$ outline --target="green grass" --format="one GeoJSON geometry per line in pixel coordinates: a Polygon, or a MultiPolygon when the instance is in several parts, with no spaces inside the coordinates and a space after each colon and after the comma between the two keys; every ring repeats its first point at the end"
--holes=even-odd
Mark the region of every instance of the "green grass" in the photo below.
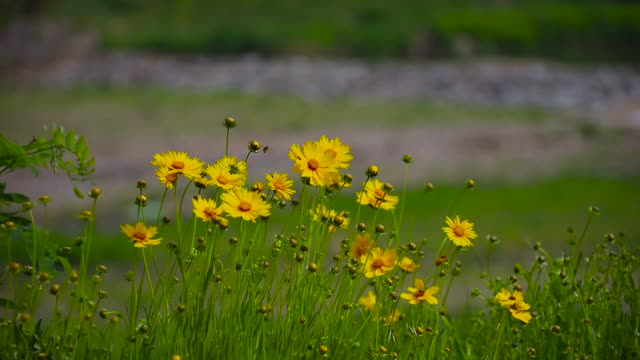
{"type": "MultiPolygon", "coordinates": [[[[411,43],[428,37],[429,57],[447,57],[455,53],[457,37],[463,33],[473,38],[477,53],[484,55],[507,55],[545,57],[581,62],[590,61],[616,61],[632,63],[638,60],[640,55],[634,42],[640,33],[640,8],[635,4],[621,2],[592,1],[577,3],[573,1],[521,1],[516,4],[484,1],[465,1],[454,4],[440,0],[430,1],[408,0],[396,5],[381,1],[276,1],[267,3],[255,0],[234,3],[210,2],[204,0],[151,2],[147,1],[89,1],[68,0],[51,3],[43,12],[52,17],[70,18],[87,28],[99,30],[105,47],[119,49],[138,49],[164,52],[226,54],[257,52],[267,55],[302,53],[317,55],[358,56],[370,58],[404,57],[412,55],[411,43]]],[[[12,11],[7,11],[3,18],[10,18],[12,11]]]]}
{"type": "Polygon", "coordinates": [[[363,101],[349,98],[323,101],[306,101],[297,97],[252,95],[226,92],[206,93],[152,89],[119,89],[115,90],[76,89],[64,91],[54,91],[40,90],[28,92],[0,91],[0,111],[4,120],[1,126],[2,131],[9,136],[27,137],[43,125],[61,125],[86,133],[112,131],[126,124],[132,131],[165,132],[175,129],[178,118],[182,133],[201,132],[201,127],[209,124],[217,128],[220,119],[231,115],[241,122],[244,129],[264,128],[270,131],[317,129],[328,129],[337,126],[353,129],[360,127],[394,128],[400,120],[403,126],[446,126],[480,122],[497,123],[541,123],[549,120],[572,119],[571,114],[528,107],[501,107],[445,104],[414,100],[400,101],[363,101]]]}

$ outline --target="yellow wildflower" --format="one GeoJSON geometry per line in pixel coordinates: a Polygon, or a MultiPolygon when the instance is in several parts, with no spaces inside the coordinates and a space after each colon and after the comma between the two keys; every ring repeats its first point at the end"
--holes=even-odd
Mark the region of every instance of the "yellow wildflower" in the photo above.
{"type": "Polygon", "coordinates": [[[350,147],[341,143],[340,139],[336,138],[329,140],[326,136],[322,136],[319,140],[315,142],[323,151],[324,153],[329,155],[332,159],[336,167],[345,169],[349,168],[349,162],[354,158],[350,153],[350,147]]]}
{"type": "Polygon", "coordinates": [[[229,216],[236,217],[241,217],[245,220],[250,221],[254,221],[259,217],[266,217],[270,216],[271,205],[265,202],[258,193],[250,191],[245,188],[238,188],[221,194],[221,199],[223,203],[222,208],[229,216]]]}
{"type": "Polygon", "coordinates": [[[198,158],[190,158],[186,152],[179,152],[171,151],[163,153],[155,154],[153,159],[150,164],[161,168],[165,167],[177,174],[184,174],[187,178],[192,179],[200,176],[204,165],[198,158]]]}
{"type": "Polygon", "coordinates": [[[410,273],[415,271],[419,266],[419,264],[415,263],[411,258],[404,256],[400,262],[399,266],[403,271],[408,272],[410,273]]]}
{"type": "Polygon", "coordinates": [[[445,219],[447,226],[442,228],[449,240],[453,241],[456,246],[465,247],[469,247],[473,245],[470,240],[474,239],[478,236],[473,229],[474,224],[466,220],[461,222],[459,217],[457,216],[453,220],[447,216],[445,219]]]}
{"type": "Polygon", "coordinates": [[[410,304],[417,304],[424,301],[430,304],[437,304],[438,300],[433,296],[439,292],[439,287],[435,286],[432,286],[427,289],[425,286],[424,281],[420,279],[415,279],[415,287],[408,287],[408,293],[403,293],[400,295],[402,299],[408,300],[410,304]]]}
{"type": "Polygon", "coordinates": [[[374,310],[376,305],[377,297],[373,291],[368,291],[367,295],[363,297],[359,298],[358,302],[365,310],[372,311],[374,310]]]}
{"type": "Polygon", "coordinates": [[[385,184],[377,179],[370,179],[366,184],[364,190],[356,193],[356,200],[362,205],[368,205],[374,208],[380,208],[384,210],[391,210],[395,208],[398,203],[398,197],[390,194],[385,189],[385,184]]]}
{"type": "Polygon", "coordinates": [[[271,174],[266,174],[265,177],[271,190],[274,191],[274,198],[279,199],[291,200],[292,195],[296,192],[292,189],[293,185],[293,180],[288,179],[288,175],[285,173],[275,173],[271,174]]]}
{"type": "Polygon", "coordinates": [[[153,226],[146,227],[142,222],[137,222],[135,227],[129,224],[125,224],[120,227],[122,232],[130,238],[131,238],[136,248],[143,248],[148,245],[158,245],[162,239],[153,239],[151,238],[157,234],[157,227],[153,226]]]}
{"type": "Polygon", "coordinates": [[[393,269],[397,263],[397,257],[395,249],[387,249],[383,251],[381,248],[374,248],[368,255],[360,258],[361,261],[364,265],[364,269],[365,277],[371,278],[380,276],[393,269]]]}
{"type": "Polygon", "coordinates": [[[222,206],[216,206],[215,200],[211,199],[205,199],[199,196],[192,200],[194,214],[199,218],[205,221],[213,221],[219,219],[221,214],[223,213],[222,206]]]}

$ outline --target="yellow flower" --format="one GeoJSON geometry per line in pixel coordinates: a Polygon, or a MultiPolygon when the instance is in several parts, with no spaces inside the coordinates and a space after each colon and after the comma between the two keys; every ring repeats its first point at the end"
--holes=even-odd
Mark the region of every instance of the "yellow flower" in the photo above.
{"type": "Polygon", "coordinates": [[[416,264],[411,258],[404,256],[400,262],[399,266],[403,271],[408,272],[410,273],[415,271],[419,266],[419,264],[416,264]]]}
{"type": "Polygon", "coordinates": [[[137,222],[135,227],[129,224],[121,225],[121,231],[126,235],[131,238],[133,242],[135,247],[139,248],[143,248],[148,245],[158,245],[162,239],[153,239],[151,238],[157,234],[157,228],[153,226],[146,227],[142,222],[137,222]]]}
{"type": "Polygon", "coordinates": [[[399,310],[395,309],[394,309],[392,313],[389,315],[383,318],[383,321],[386,326],[390,326],[401,320],[403,317],[399,310]]]}
{"type": "Polygon", "coordinates": [[[258,193],[250,191],[245,188],[236,188],[238,189],[231,190],[221,195],[221,199],[223,202],[222,208],[229,216],[236,217],[241,217],[245,220],[250,221],[254,221],[259,217],[266,217],[270,216],[271,205],[265,202],[258,193]]]}
{"type": "Polygon", "coordinates": [[[199,196],[192,200],[194,214],[199,218],[205,221],[213,221],[219,219],[221,214],[223,213],[222,206],[216,206],[215,200],[211,199],[205,199],[199,196]]]}
{"type": "Polygon", "coordinates": [[[321,222],[322,223],[326,223],[330,232],[335,232],[339,228],[347,229],[350,222],[349,218],[347,213],[343,211],[338,214],[335,210],[329,209],[324,205],[318,205],[315,210],[309,210],[309,212],[312,216],[313,221],[321,222]],[[336,217],[339,217],[339,220],[336,220],[336,217]]]}
{"type": "Polygon", "coordinates": [[[265,177],[268,183],[268,185],[274,192],[274,198],[281,199],[290,200],[292,196],[295,192],[292,188],[293,184],[293,180],[289,180],[286,173],[275,173],[271,174],[266,174],[265,177]]]}
{"type": "Polygon", "coordinates": [[[524,302],[524,296],[521,291],[515,290],[512,295],[508,289],[503,288],[498,294],[496,294],[495,298],[502,306],[506,308],[510,308],[517,303],[521,303],[524,302]]]}
{"type": "Polygon", "coordinates": [[[360,258],[361,261],[364,265],[364,269],[365,277],[370,278],[377,277],[383,275],[394,268],[397,262],[397,257],[395,249],[387,249],[383,251],[381,248],[374,248],[368,255],[360,258]]]}
{"type": "Polygon", "coordinates": [[[155,171],[155,175],[156,175],[160,183],[164,185],[169,189],[173,188],[174,187],[179,175],[174,171],[166,167],[161,167],[155,171]]]}
{"type": "Polygon", "coordinates": [[[375,243],[372,239],[371,241],[369,232],[361,235],[360,234],[356,234],[354,243],[353,243],[349,253],[350,256],[356,259],[360,260],[362,257],[367,255],[375,243]]]}
{"type": "Polygon", "coordinates": [[[373,291],[368,291],[367,295],[363,297],[359,298],[358,303],[363,306],[363,308],[369,311],[370,311],[374,310],[376,305],[377,297],[373,291]]]}
{"type": "Polygon", "coordinates": [[[521,321],[526,324],[528,324],[532,318],[531,314],[526,310],[530,310],[530,305],[524,302],[520,302],[522,303],[517,303],[509,309],[509,310],[513,317],[521,321]]]}
{"type": "Polygon", "coordinates": [[[336,167],[345,169],[349,168],[349,162],[354,158],[350,153],[350,147],[341,143],[340,139],[336,138],[329,140],[326,136],[322,136],[319,140],[315,142],[323,151],[324,153],[329,155],[332,159],[336,167]]]}
{"type": "Polygon", "coordinates": [[[313,186],[328,186],[335,182],[340,177],[338,169],[335,165],[333,160],[330,155],[326,154],[317,144],[310,142],[306,142],[301,150],[298,145],[292,145],[289,156],[294,162],[293,171],[300,174],[304,178],[308,179],[309,183],[313,186]]]}
{"type": "Polygon", "coordinates": [[[211,179],[208,183],[208,185],[213,185],[226,190],[244,186],[247,181],[247,167],[245,162],[239,161],[234,157],[225,156],[213,164],[208,166],[205,170],[206,175],[211,179]]]}
{"type": "Polygon", "coordinates": [[[152,165],[160,167],[165,167],[177,174],[184,174],[187,178],[192,179],[200,176],[204,165],[198,158],[191,158],[184,152],[169,151],[164,153],[155,154],[151,164],[152,165]]]}
{"type": "Polygon", "coordinates": [[[466,220],[461,222],[458,216],[453,220],[447,216],[445,219],[447,226],[442,228],[442,229],[449,239],[449,240],[453,241],[456,246],[465,247],[469,247],[473,245],[470,240],[477,238],[477,235],[473,229],[474,224],[466,220]]]}
{"type": "Polygon", "coordinates": [[[415,279],[415,287],[408,287],[408,293],[403,293],[400,295],[402,299],[408,300],[410,304],[417,304],[424,301],[430,304],[437,304],[438,300],[433,296],[439,292],[439,287],[435,286],[432,286],[427,289],[425,286],[424,281],[420,279],[415,279]]]}
{"type": "Polygon", "coordinates": [[[356,193],[356,200],[362,205],[368,205],[374,208],[380,208],[384,210],[391,210],[395,208],[398,202],[398,197],[390,194],[384,189],[385,185],[377,179],[368,180],[365,186],[364,191],[356,193]]]}
{"type": "Polygon", "coordinates": [[[503,288],[498,294],[496,294],[495,298],[501,305],[509,310],[513,317],[527,324],[532,319],[531,314],[527,311],[530,309],[530,305],[525,302],[523,293],[521,291],[515,290],[512,295],[508,290],[503,288]]]}

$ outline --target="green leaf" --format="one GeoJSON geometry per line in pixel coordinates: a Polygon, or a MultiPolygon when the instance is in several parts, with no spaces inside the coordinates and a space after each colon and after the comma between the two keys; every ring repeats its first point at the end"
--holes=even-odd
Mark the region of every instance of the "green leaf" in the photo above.
{"type": "Polygon", "coordinates": [[[0,201],[5,201],[15,203],[24,203],[30,201],[29,197],[19,193],[3,193],[1,194],[0,195],[0,201]]]}
{"type": "Polygon", "coordinates": [[[74,186],[73,189],[74,192],[77,198],[78,197],[80,199],[84,199],[84,194],[76,187],[78,186],[74,186]]]}
{"type": "Polygon", "coordinates": [[[74,152],[78,153],[84,151],[87,149],[86,142],[86,140],[84,136],[80,136],[77,141],[74,148],[73,149],[74,152]]]}
{"type": "Polygon", "coordinates": [[[8,140],[0,133],[0,166],[7,166],[13,169],[24,167],[24,163],[26,162],[26,153],[24,149],[20,146],[8,140]]]}
{"type": "Polygon", "coordinates": [[[73,130],[71,130],[67,133],[66,138],[66,144],[67,148],[72,149],[74,146],[76,142],[76,138],[75,134],[73,130]]]}
{"type": "Polygon", "coordinates": [[[54,146],[63,146],[65,141],[64,134],[62,130],[60,129],[54,129],[51,131],[53,136],[51,141],[54,146]]]}

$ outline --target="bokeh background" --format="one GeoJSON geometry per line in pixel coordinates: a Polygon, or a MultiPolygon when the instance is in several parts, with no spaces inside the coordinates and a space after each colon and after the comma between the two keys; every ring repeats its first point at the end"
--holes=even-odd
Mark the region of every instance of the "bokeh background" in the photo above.
{"type": "MultiPolygon", "coordinates": [[[[598,205],[602,211],[587,235],[587,245],[611,231],[635,239],[640,229],[640,83],[640,6],[635,1],[573,0],[416,1],[331,0],[327,1],[83,0],[1,0],[0,21],[0,132],[11,140],[25,143],[48,127],[63,126],[85,136],[96,161],[96,172],[90,182],[79,186],[85,191],[95,184],[103,190],[97,228],[102,241],[94,243],[98,260],[133,256],[133,250],[118,231],[119,224],[135,220],[136,179],[146,179],[151,185],[149,213],[155,214],[161,189],[155,182],[150,161],[155,152],[184,151],[212,163],[224,153],[223,117],[233,116],[240,126],[233,130],[231,152],[242,157],[251,138],[270,148],[249,160],[250,180],[261,180],[265,172],[292,170],[286,155],[290,145],[324,136],[338,137],[351,146],[355,159],[350,170],[359,185],[364,179],[364,169],[373,162],[382,168],[380,177],[401,189],[404,177],[403,153],[414,156],[407,178],[406,227],[415,241],[440,242],[443,218],[451,209],[478,224],[480,250],[486,247],[485,235],[496,234],[502,243],[496,257],[524,261],[532,256],[525,250],[538,240],[556,251],[566,246],[569,226],[581,232],[590,205],[598,205]],[[474,178],[479,187],[459,198],[466,178],[474,178]],[[424,192],[425,183],[434,183],[434,192],[424,192]]],[[[75,199],[69,179],[43,171],[38,178],[27,170],[7,177],[8,189],[35,197],[46,194],[52,198],[50,221],[55,232],[78,236],[81,224],[75,215],[90,203],[75,199]]],[[[356,208],[350,192],[337,199],[339,207],[356,208]]]]}

